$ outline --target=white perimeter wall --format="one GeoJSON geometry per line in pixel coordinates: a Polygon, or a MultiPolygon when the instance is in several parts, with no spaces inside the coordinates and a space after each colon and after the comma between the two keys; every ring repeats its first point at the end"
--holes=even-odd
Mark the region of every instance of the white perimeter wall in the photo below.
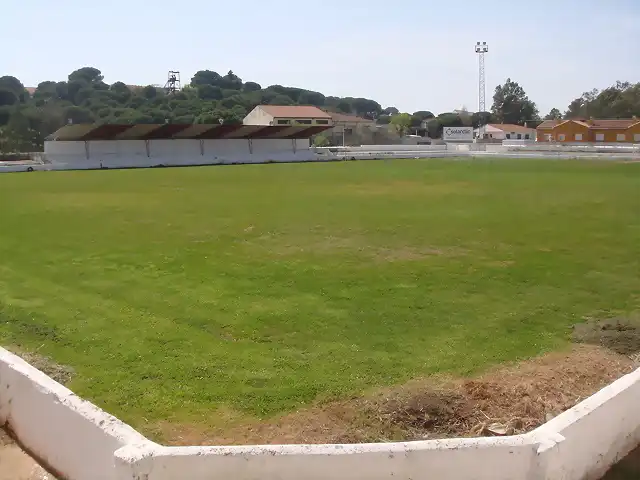
{"type": "Polygon", "coordinates": [[[209,140],[176,139],[172,140],[153,140],[77,141],[53,141],[45,142],[45,156],[55,167],[64,168],[92,169],[99,168],[127,168],[161,166],[176,166],[245,163],[256,163],[302,161],[312,161],[315,155],[310,149],[310,139],[215,139],[209,140]]]}
{"type": "MultiPolygon", "coordinates": [[[[178,140],[61,142],[45,142],[45,155],[50,164],[41,167],[32,166],[37,170],[120,168],[225,164],[252,163],[327,161],[347,159],[361,160],[365,159],[475,157],[489,156],[511,158],[546,158],[565,159],[594,158],[616,160],[640,160],[640,146],[549,145],[536,143],[472,144],[422,145],[365,145],[357,147],[336,147],[320,148],[310,147],[310,139],[244,139],[178,140]]],[[[0,166],[0,171],[24,171],[29,167],[21,166],[0,166]]]]}
{"type": "Polygon", "coordinates": [[[595,480],[640,443],[640,369],[622,378],[529,434],[500,438],[456,439],[384,444],[273,446],[215,447],[163,447],[149,441],[128,426],[77,396],[6,350],[0,349],[0,424],[11,430],[26,449],[63,478],[70,480],[166,480],[174,479],[205,480],[295,480],[306,479],[373,480],[433,478],[439,480],[595,480]]]}
{"type": "Polygon", "coordinates": [[[360,445],[327,445],[256,447],[212,447],[160,448],[150,457],[134,448],[125,448],[115,453],[119,460],[118,471],[120,478],[130,480],[141,478],[152,480],[165,480],[183,478],[194,480],[328,480],[428,479],[441,480],[509,480],[526,479],[521,474],[529,471],[529,466],[536,463],[536,446],[519,436],[502,439],[479,439],[360,445]]]}
{"type": "Polygon", "coordinates": [[[114,451],[126,445],[155,445],[130,427],[86,401],[78,397],[72,392],[29,365],[18,357],[0,348],[0,426],[4,426],[15,435],[23,447],[63,479],[74,480],[78,479],[115,480],[114,451]]]}

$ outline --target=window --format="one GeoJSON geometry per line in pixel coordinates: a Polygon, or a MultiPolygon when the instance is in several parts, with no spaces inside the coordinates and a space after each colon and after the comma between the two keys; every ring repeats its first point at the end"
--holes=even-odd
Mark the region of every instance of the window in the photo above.
{"type": "Polygon", "coordinates": [[[617,141],[625,141],[626,139],[626,135],[624,134],[617,134],[617,141]]]}
{"type": "Polygon", "coordinates": [[[564,142],[566,137],[565,138],[565,134],[559,134],[558,137],[558,141],[563,142],[564,142]]]}
{"type": "Polygon", "coordinates": [[[530,134],[525,134],[525,140],[529,140],[530,138],[530,134]]]}
{"type": "Polygon", "coordinates": [[[353,129],[351,128],[344,128],[344,131],[345,135],[349,135],[353,134],[353,129]]]}
{"type": "Polygon", "coordinates": [[[640,134],[634,134],[634,142],[640,142],[640,134]]]}
{"type": "Polygon", "coordinates": [[[296,120],[296,123],[303,125],[310,125],[312,124],[312,120],[308,119],[300,119],[296,120]]]}
{"type": "Polygon", "coordinates": [[[329,123],[329,121],[327,120],[318,120],[317,119],[316,124],[321,125],[328,125],[329,123]]]}
{"type": "Polygon", "coordinates": [[[597,142],[603,142],[604,140],[604,133],[596,133],[595,137],[597,142]]]}
{"type": "Polygon", "coordinates": [[[583,134],[575,134],[575,140],[578,141],[582,141],[583,139],[583,134]]]}
{"type": "Polygon", "coordinates": [[[277,125],[290,125],[291,123],[291,121],[289,120],[284,120],[281,119],[277,120],[277,125]]]}
{"type": "Polygon", "coordinates": [[[511,139],[511,134],[507,133],[509,134],[506,134],[506,139],[511,139]]]}
{"type": "Polygon", "coordinates": [[[522,139],[522,134],[517,134],[517,139],[520,139],[518,140],[522,139]]]}

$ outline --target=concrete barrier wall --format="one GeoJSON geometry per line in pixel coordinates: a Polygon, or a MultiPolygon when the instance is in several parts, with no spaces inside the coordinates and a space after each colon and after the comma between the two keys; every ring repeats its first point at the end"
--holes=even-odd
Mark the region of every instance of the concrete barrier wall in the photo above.
{"type": "Polygon", "coordinates": [[[540,451],[545,478],[569,480],[598,480],[607,470],[640,444],[640,368],[601,390],[575,407],[565,412],[531,433],[533,439],[550,439],[549,443],[542,441],[543,446],[540,451]]]}
{"type": "Polygon", "coordinates": [[[72,392],[9,352],[0,348],[0,424],[13,433],[23,447],[62,478],[72,480],[115,480],[114,451],[126,445],[155,446],[140,434],[114,417],[78,397],[72,392]]]}
{"type": "MultiPolygon", "coordinates": [[[[446,150],[446,145],[361,145],[363,146],[345,147],[350,151],[363,151],[361,152],[380,151],[382,152],[387,151],[422,151],[424,152],[438,150],[446,150]]],[[[335,149],[335,147],[324,147],[327,148],[331,148],[335,149]]]]}
{"type": "Polygon", "coordinates": [[[524,435],[500,438],[455,439],[383,444],[217,447],[163,447],[149,441],[128,426],[82,399],[6,350],[0,349],[0,426],[8,427],[26,449],[65,480],[166,480],[180,478],[207,480],[274,480],[323,479],[362,480],[426,478],[448,480],[472,478],[478,480],[596,480],[611,466],[640,443],[640,369],[624,377],[532,432],[524,435]]]}
{"type": "Polygon", "coordinates": [[[151,453],[135,447],[122,449],[116,453],[119,478],[130,480],[141,478],[152,480],[171,480],[179,478],[194,480],[301,480],[360,480],[428,478],[439,479],[511,480],[521,478],[520,474],[536,461],[536,446],[519,436],[500,439],[464,439],[384,444],[229,447],[161,447],[151,453]]]}

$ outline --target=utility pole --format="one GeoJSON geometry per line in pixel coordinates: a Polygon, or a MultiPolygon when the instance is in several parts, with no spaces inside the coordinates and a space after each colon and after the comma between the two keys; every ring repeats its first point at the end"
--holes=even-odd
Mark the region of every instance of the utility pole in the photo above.
{"type": "MultiPolygon", "coordinates": [[[[476,42],[475,51],[479,58],[479,113],[484,113],[486,110],[486,91],[485,68],[485,55],[488,51],[488,47],[487,42],[476,42]]],[[[479,137],[482,138],[484,133],[484,124],[481,124],[479,130],[479,137]]]]}

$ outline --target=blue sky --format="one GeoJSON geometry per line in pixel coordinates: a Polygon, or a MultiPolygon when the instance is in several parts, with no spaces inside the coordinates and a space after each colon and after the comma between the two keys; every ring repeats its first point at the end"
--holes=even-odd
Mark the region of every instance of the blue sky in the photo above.
{"type": "Polygon", "coordinates": [[[65,79],[69,72],[86,65],[101,69],[108,83],[120,80],[130,84],[163,84],[169,69],[181,70],[184,84],[198,70],[233,71],[244,80],[256,81],[264,86],[276,83],[316,90],[328,95],[367,97],[404,111],[429,110],[438,113],[465,106],[470,110],[477,110],[477,61],[472,47],[478,39],[490,43],[487,59],[487,102],[490,106],[494,87],[509,77],[519,82],[545,115],[552,106],[565,110],[570,101],[588,89],[606,87],[617,80],[640,81],[640,0],[539,0],[535,2],[492,1],[368,0],[302,2],[298,0],[244,0],[236,2],[208,0],[170,1],[164,0],[91,2],[76,0],[3,0],[3,27],[0,31],[0,75],[15,75],[27,86],[36,86],[40,81],[65,79]]]}

